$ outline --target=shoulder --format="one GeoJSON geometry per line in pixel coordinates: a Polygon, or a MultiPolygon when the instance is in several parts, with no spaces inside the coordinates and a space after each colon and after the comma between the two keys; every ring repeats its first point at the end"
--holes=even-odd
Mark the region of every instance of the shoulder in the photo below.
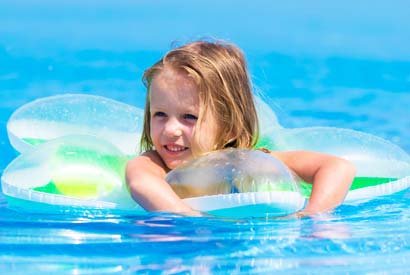
{"type": "Polygon", "coordinates": [[[152,151],[147,151],[140,155],[128,161],[126,171],[127,176],[138,173],[148,173],[155,174],[162,177],[167,173],[169,169],[165,165],[161,158],[155,150],[150,150],[152,151]]]}
{"type": "Polygon", "coordinates": [[[336,158],[337,157],[317,152],[300,150],[294,151],[269,151],[269,154],[285,163],[288,166],[293,167],[298,165],[305,166],[316,166],[320,164],[336,158]]]}
{"type": "Polygon", "coordinates": [[[349,161],[340,157],[333,155],[323,153],[319,152],[307,151],[300,150],[302,151],[290,151],[282,152],[274,151],[276,152],[271,151],[270,154],[283,162],[287,166],[298,173],[303,174],[305,173],[310,174],[314,174],[320,169],[324,167],[331,167],[336,171],[335,169],[344,170],[348,173],[355,173],[355,166],[349,161]]]}
{"type": "Polygon", "coordinates": [[[317,166],[322,163],[330,160],[333,156],[315,152],[299,150],[295,151],[271,151],[264,148],[258,148],[258,150],[268,154],[274,157],[282,162],[287,166],[292,169],[298,166],[308,167],[309,166],[317,166]]]}
{"type": "Polygon", "coordinates": [[[284,160],[289,154],[286,152],[272,151],[264,147],[260,147],[262,148],[256,148],[257,151],[260,151],[267,154],[272,156],[280,160],[284,161],[284,160]]]}

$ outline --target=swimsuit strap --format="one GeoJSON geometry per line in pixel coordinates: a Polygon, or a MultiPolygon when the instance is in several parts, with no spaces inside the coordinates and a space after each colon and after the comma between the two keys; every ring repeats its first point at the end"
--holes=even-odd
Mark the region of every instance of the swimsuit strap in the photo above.
{"type": "Polygon", "coordinates": [[[263,147],[255,149],[265,153],[269,154],[272,152],[268,149],[263,147]]]}

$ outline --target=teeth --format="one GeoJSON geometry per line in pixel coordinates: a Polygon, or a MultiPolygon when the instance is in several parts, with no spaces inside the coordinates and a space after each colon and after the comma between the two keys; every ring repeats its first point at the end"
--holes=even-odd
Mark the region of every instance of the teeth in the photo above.
{"type": "Polygon", "coordinates": [[[169,145],[167,146],[166,146],[169,151],[177,152],[182,151],[186,149],[186,147],[177,146],[169,145]]]}

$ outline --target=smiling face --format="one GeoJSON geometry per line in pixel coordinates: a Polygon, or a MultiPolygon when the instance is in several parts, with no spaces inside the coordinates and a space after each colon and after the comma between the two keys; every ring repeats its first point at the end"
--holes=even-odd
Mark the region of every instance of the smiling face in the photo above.
{"type": "Polygon", "coordinates": [[[164,68],[152,81],[150,88],[150,134],[154,148],[161,157],[165,164],[169,169],[173,169],[179,165],[193,159],[193,145],[205,151],[212,151],[216,134],[215,120],[209,114],[200,128],[197,127],[197,123],[200,112],[200,102],[197,89],[193,81],[183,72],[179,72],[169,68],[164,68]],[[194,138],[194,134],[201,137],[199,140],[200,144],[195,144],[194,138]]]}

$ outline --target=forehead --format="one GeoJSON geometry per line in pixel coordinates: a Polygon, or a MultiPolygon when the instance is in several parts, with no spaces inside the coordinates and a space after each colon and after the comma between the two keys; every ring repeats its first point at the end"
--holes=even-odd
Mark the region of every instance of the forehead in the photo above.
{"type": "Polygon", "coordinates": [[[169,104],[184,105],[189,105],[197,107],[199,106],[199,97],[196,85],[195,86],[194,82],[186,73],[167,68],[162,69],[153,79],[150,86],[150,97],[151,105],[164,105],[163,107],[169,104]]]}

